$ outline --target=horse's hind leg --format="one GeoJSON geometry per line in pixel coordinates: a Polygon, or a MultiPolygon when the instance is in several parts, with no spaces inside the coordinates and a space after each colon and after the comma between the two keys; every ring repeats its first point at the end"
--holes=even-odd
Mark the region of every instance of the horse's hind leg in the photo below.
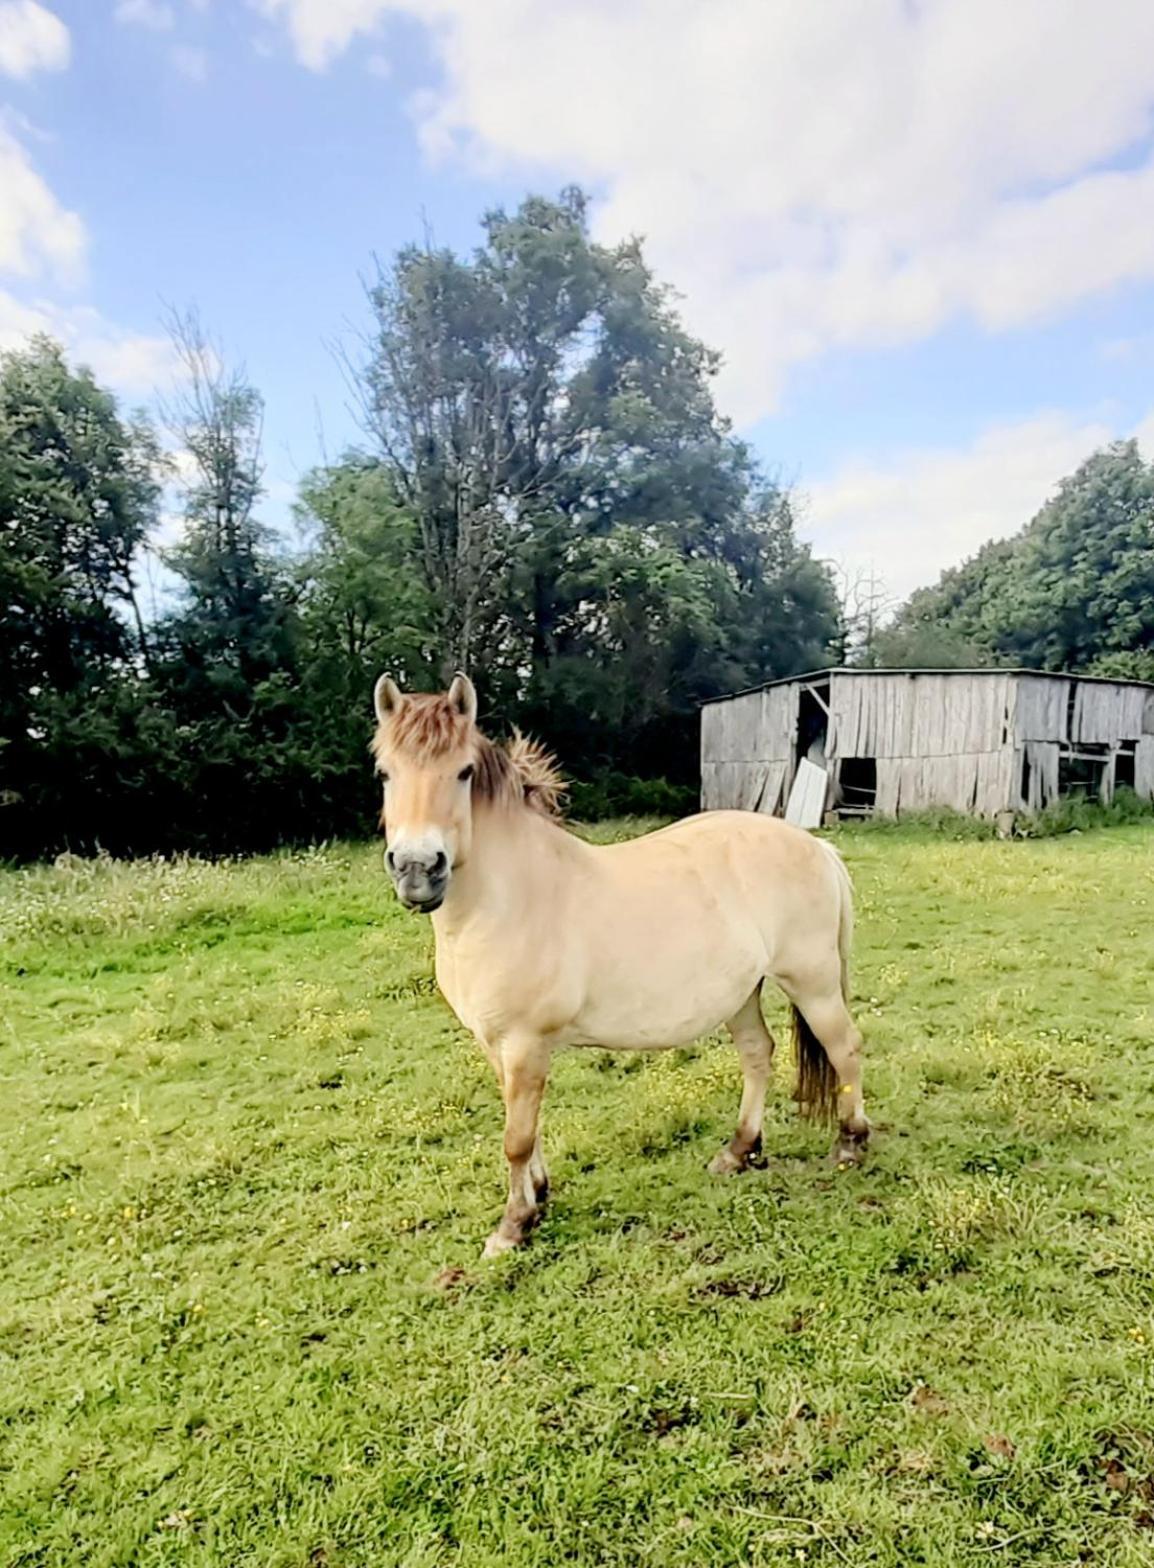
{"type": "Polygon", "coordinates": [[[743,1072],[743,1088],[737,1128],[732,1140],[712,1161],[709,1168],[712,1174],[732,1174],[747,1168],[751,1156],[760,1149],[764,1104],[775,1045],[761,1012],[760,984],[736,1015],[727,1024],[740,1058],[743,1072]]]}
{"type": "Polygon", "coordinates": [[[862,1038],[849,1012],[839,987],[834,991],[798,992],[791,987],[787,994],[824,1050],[836,1085],[838,1134],[830,1159],[838,1166],[859,1164],[869,1139],[870,1125],[864,1110],[861,1064],[862,1038]]]}

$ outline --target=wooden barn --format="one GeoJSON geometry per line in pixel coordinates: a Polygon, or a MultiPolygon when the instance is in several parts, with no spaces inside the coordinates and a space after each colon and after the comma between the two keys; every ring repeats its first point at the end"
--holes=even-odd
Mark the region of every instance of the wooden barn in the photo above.
{"type": "Polygon", "coordinates": [[[704,704],[701,719],[702,804],[704,809],[735,808],[783,815],[806,826],[817,826],[826,816],[887,816],[941,807],[992,818],[1006,812],[1036,811],[1064,794],[1081,793],[1109,802],[1117,788],[1126,784],[1146,799],[1154,797],[1154,684],[1014,670],[880,670],[835,668],[774,682],[704,704]]]}

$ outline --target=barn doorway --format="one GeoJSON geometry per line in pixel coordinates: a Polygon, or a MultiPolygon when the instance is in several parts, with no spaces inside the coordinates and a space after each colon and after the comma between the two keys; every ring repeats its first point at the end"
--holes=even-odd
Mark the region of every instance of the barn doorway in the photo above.
{"type": "Polygon", "coordinates": [[[1122,741],[1115,758],[1115,766],[1114,781],[1115,789],[1122,788],[1134,790],[1136,786],[1136,759],[1137,743],[1133,741],[1122,741]]]}
{"type": "Polygon", "coordinates": [[[842,759],[838,774],[838,814],[842,817],[866,817],[872,815],[876,805],[877,787],[877,759],[870,757],[852,757],[842,759]]]}
{"type": "Polygon", "coordinates": [[[1060,797],[1078,797],[1090,800],[1106,800],[1106,774],[1108,755],[1105,747],[1099,750],[1081,749],[1074,751],[1066,751],[1060,754],[1058,766],[1058,793],[1060,797]]]}
{"type": "Polygon", "coordinates": [[[803,686],[799,689],[795,767],[804,759],[825,769],[828,740],[830,687],[828,683],[803,686]]]}

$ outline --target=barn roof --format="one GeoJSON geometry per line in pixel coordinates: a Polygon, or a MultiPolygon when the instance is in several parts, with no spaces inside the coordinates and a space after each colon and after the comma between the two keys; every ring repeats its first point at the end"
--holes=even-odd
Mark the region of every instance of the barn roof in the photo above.
{"type": "Polygon", "coordinates": [[[1138,687],[1154,692],[1154,683],[1132,679],[1078,674],[1067,671],[1041,670],[1022,667],[987,667],[968,669],[922,667],[914,668],[887,668],[834,666],[777,678],[701,701],[702,707],[779,686],[802,682],[809,683],[836,675],[862,677],[904,675],[965,676],[1007,676],[1057,678],[1101,685],[1138,687]]]}

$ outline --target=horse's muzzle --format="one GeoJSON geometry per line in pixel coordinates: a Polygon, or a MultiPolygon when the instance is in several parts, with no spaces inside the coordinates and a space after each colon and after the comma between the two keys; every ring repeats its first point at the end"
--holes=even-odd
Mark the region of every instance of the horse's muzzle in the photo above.
{"type": "Polygon", "coordinates": [[[389,851],[385,857],[386,865],[399,900],[407,908],[419,913],[430,914],[439,908],[443,902],[448,886],[450,871],[445,854],[439,853],[431,859],[394,855],[389,851]]]}
{"type": "Polygon", "coordinates": [[[404,907],[412,911],[424,914],[431,914],[441,907],[444,900],[446,888],[444,883],[438,890],[428,885],[417,888],[410,888],[396,883],[397,896],[404,907]]]}

